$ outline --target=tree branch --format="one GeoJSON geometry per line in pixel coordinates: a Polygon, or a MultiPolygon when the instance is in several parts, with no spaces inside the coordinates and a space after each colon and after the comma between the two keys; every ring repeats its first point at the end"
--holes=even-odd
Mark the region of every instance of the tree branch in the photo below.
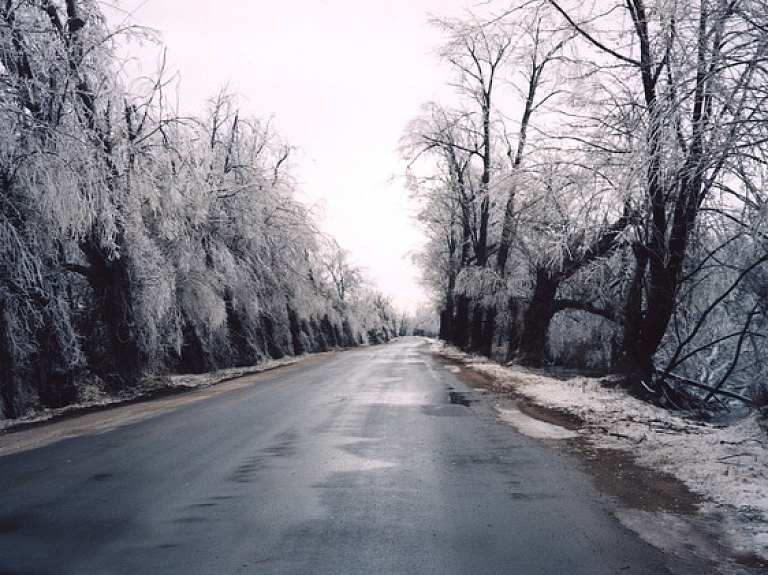
{"type": "Polygon", "coordinates": [[[556,312],[563,311],[567,309],[578,310],[602,317],[610,321],[615,322],[617,318],[615,311],[610,309],[599,308],[592,303],[573,299],[567,299],[558,299],[553,302],[554,306],[556,312]]]}
{"type": "Polygon", "coordinates": [[[598,40],[572,19],[568,13],[554,0],[549,0],[549,2],[566,20],[574,30],[597,48],[611,55],[619,60],[637,67],[641,67],[641,62],[624,55],[610,48],[598,40]]]}

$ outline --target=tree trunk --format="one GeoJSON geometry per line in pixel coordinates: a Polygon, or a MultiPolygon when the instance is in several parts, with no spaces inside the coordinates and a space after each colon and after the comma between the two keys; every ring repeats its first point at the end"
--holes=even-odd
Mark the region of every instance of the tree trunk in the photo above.
{"type": "Polygon", "coordinates": [[[444,309],[440,311],[439,318],[439,327],[438,338],[443,341],[448,341],[450,337],[451,319],[451,315],[449,309],[444,309]]]}
{"type": "Polygon", "coordinates": [[[45,408],[62,408],[75,402],[78,394],[72,369],[63,356],[61,346],[56,336],[53,317],[46,317],[43,325],[38,331],[35,338],[39,343],[40,349],[35,355],[33,361],[34,376],[37,381],[36,386],[40,403],[45,408]]]}
{"type": "Polygon", "coordinates": [[[533,296],[529,305],[525,312],[519,351],[519,362],[523,365],[534,367],[540,367],[545,359],[547,336],[550,323],[556,311],[555,298],[559,283],[559,278],[553,277],[543,268],[538,268],[536,272],[536,282],[533,296]]]}
{"type": "Polygon", "coordinates": [[[677,283],[676,274],[668,268],[658,255],[651,252],[649,246],[637,245],[633,247],[636,262],[636,270],[628,293],[623,316],[623,330],[616,370],[627,378],[628,383],[632,386],[642,381],[647,386],[652,385],[654,370],[653,358],[665,334],[676,305],[676,296],[675,287],[677,283]],[[647,309],[643,309],[643,288],[648,283],[647,309]]]}
{"type": "Polygon", "coordinates": [[[246,331],[242,321],[234,306],[233,296],[230,289],[226,289],[224,295],[228,332],[230,344],[233,350],[234,360],[234,366],[242,366],[250,363],[250,351],[246,335],[246,331]]]}
{"type": "Polygon", "coordinates": [[[469,349],[473,352],[478,353],[487,357],[491,356],[495,331],[495,323],[497,312],[494,306],[485,306],[478,304],[473,307],[471,320],[469,349]]]}
{"type": "Polygon", "coordinates": [[[15,418],[19,416],[16,389],[14,379],[14,373],[11,348],[7,332],[7,324],[4,298],[0,297],[0,331],[0,399],[2,402],[0,405],[0,413],[4,417],[10,419],[15,418]]]}
{"type": "Polygon", "coordinates": [[[267,352],[272,359],[282,359],[285,355],[285,353],[277,341],[277,337],[274,320],[270,316],[263,314],[261,318],[265,337],[265,346],[267,352]]]}
{"type": "MultiPolygon", "coordinates": [[[[85,240],[80,247],[89,264],[85,276],[95,295],[94,307],[97,315],[104,321],[106,341],[101,342],[105,349],[91,350],[91,364],[97,368],[98,375],[115,388],[121,388],[135,380],[145,365],[145,360],[139,346],[132,301],[132,284],[126,256],[120,257],[111,257],[105,253],[90,240],[85,240]]],[[[119,236],[116,240],[120,248],[123,243],[119,236]]]]}
{"type": "Polygon", "coordinates": [[[314,346],[313,351],[327,352],[329,349],[329,344],[325,334],[321,326],[322,324],[319,325],[315,318],[311,318],[310,323],[310,330],[314,340],[314,346]]]}
{"type": "Polygon", "coordinates": [[[521,331],[520,308],[519,303],[515,297],[510,297],[508,300],[509,322],[507,338],[507,351],[505,361],[509,363],[515,360],[519,351],[521,339],[521,331]]]}
{"type": "Polygon", "coordinates": [[[208,367],[208,363],[202,343],[192,324],[186,320],[182,332],[182,344],[180,352],[179,362],[177,368],[179,372],[183,374],[190,373],[196,374],[205,373],[208,367]]]}
{"type": "Polygon", "coordinates": [[[446,341],[452,341],[454,328],[454,296],[451,294],[447,294],[444,308],[440,312],[439,318],[440,322],[439,329],[439,339],[446,341]]]}
{"type": "Polygon", "coordinates": [[[332,348],[340,346],[340,342],[337,340],[336,333],[330,320],[329,316],[326,314],[321,321],[321,331],[324,336],[326,341],[329,348],[332,348]]]}
{"type": "Polygon", "coordinates": [[[485,307],[481,305],[477,304],[472,307],[470,330],[470,335],[469,350],[478,353],[481,351],[483,330],[483,323],[485,312],[485,307]]]}
{"type": "Polygon", "coordinates": [[[342,324],[343,342],[343,347],[354,347],[358,344],[355,340],[354,334],[348,321],[344,320],[342,324]]]}
{"type": "Polygon", "coordinates": [[[469,340],[470,318],[469,319],[470,307],[469,297],[460,294],[457,299],[457,310],[452,337],[452,343],[461,349],[466,350],[469,340]]]}
{"type": "Polygon", "coordinates": [[[643,379],[645,375],[652,376],[652,369],[648,374],[643,374],[638,371],[641,364],[647,364],[647,361],[642,361],[640,347],[643,318],[643,288],[648,261],[648,255],[644,245],[637,243],[632,246],[636,268],[629,288],[622,315],[620,319],[621,337],[615,356],[615,368],[617,372],[629,378],[636,377],[643,379]]]}
{"type": "Polygon", "coordinates": [[[296,311],[292,309],[290,305],[288,305],[287,310],[289,321],[293,352],[295,356],[301,356],[307,351],[302,341],[302,335],[301,324],[298,318],[296,311]]]}
{"type": "Polygon", "coordinates": [[[485,307],[485,317],[482,330],[482,334],[479,349],[480,353],[486,357],[491,358],[493,349],[493,343],[495,334],[497,310],[494,306],[485,307]]]}

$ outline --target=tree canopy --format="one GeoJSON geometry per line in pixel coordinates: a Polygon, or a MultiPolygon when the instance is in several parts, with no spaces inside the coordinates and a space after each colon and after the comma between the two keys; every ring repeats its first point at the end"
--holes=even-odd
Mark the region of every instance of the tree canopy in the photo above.
{"type": "Polygon", "coordinates": [[[131,91],[121,79],[117,48],[126,31],[109,29],[96,0],[24,0],[0,3],[0,397],[0,415],[14,418],[36,408],[66,406],[94,390],[114,394],[138,385],[145,377],[164,373],[195,372],[257,363],[267,358],[386,340],[396,333],[396,317],[387,299],[364,285],[360,271],[352,262],[327,249],[328,239],[319,232],[306,207],[296,200],[297,185],[292,173],[292,149],[267,122],[242,111],[235,96],[225,91],[211,98],[206,112],[196,117],[183,117],[168,104],[162,75],[131,91]]]}

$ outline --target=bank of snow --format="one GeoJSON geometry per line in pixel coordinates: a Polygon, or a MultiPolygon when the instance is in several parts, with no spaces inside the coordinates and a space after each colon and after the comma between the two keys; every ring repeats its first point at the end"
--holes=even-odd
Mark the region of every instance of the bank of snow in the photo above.
{"type": "MultiPolygon", "coordinates": [[[[757,415],[750,416],[733,425],[723,426],[693,421],[631,397],[623,389],[601,385],[600,380],[578,377],[564,381],[541,375],[516,367],[504,367],[484,359],[466,355],[454,349],[435,343],[436,351],[494,379],[497,385],[542,406],[570,414],[584,422],[580,434],[598,448],[622,449],[633,453],[640,464],[675,476],[704,498],[709,512],[716,511],[725,523],[724,530],[730,546],[740,553],[757,555],[768,560],[768,433],[761,425],[757,415]]],[[[511,416],[502,412],[502,419],[511,416]]]]}

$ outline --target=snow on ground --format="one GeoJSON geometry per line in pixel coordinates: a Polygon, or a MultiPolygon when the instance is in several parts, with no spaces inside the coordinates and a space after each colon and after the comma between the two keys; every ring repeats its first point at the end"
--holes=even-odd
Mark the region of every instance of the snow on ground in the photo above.
{"type": "MultiPolygon", "coordinates": [[[[598,448],[612,448],[632,452],[639,464],[674,475],[707,501],[704,511],[715,512],[724,522],[724,529],[732,548],[741,553],[754,553],[768,560],[768,431],[761,426],[757,413],[749,416],[735,424],[727,426],[693,421],[630,396],[623,389],[602,385],[598,379],[577,377],[564,381],[535,373],[518,367],[505,367],[436,343],[433,350],[495,380],[496,384],[539,405],[573,415],[584,422],[579,433],[598,448]]],[[[500,409],[500,416],[516,425],[515,417],[500,409]]]]}
{"type": "Polygon", "coordinates": [[[535,419],[524,414],[520,410],[515,407],[509,408],[496,407],[501,420],[512,425],[525,435],[535,438],[544,439],[566,439],[578,437],[579,433],[575,431],[567,429],[563,427],[535,419]]]}

